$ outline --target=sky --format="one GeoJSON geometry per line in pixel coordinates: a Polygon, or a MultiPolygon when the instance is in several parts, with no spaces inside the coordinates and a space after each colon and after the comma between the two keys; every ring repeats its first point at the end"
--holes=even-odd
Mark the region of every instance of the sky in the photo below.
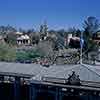
{"type": "Polygon", "coordinates": [[[38,29],[41,24],[45,21],[47,21],[48,25],[49,28],[52,29],[63,29],[61,28],[67,29],[71,27],[82,28],[83,23],[85,19],[89,16],[93,16],[100,20],[100,0],[0,0],[0,25],[8,25],[8,24],[18,28],[21,27],[25,29],[32,28],[38,29]]]}

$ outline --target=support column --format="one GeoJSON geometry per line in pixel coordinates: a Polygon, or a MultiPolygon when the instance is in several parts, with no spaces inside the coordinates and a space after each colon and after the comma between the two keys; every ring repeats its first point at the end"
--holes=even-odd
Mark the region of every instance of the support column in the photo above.
{"type": "Polygon", "coordinates": [[[0,86],[0,99],[4,99],[5,95],[4,94],[4,82],[3,84],[4,80],[4,76],[2,75],[0,75],[0,83],[1,81],[0,86]]]}
{"type": "Polygon", "coordinates": [[[30,94],[29,92],[30,97],[30,100],[35,100],[36,98],[36,89],[34,84],[30,84],[30,88],[29,90],[30,94]]]}
{"type": "Polygon", "coordinates": [[[59,100],[62,100],[62,92],[60,88],[59,89],[59,100]]]}
{"type": "Polygon", "coordinates": [[[20,77],[15,77],[14,88],[14,100],[20,100],[20,77]]]}
{"type": "Polygon", "coordinates": [[[56,87],[55,99],[55,100],[59,100],[59,89],[60,88],[56,87]]]}

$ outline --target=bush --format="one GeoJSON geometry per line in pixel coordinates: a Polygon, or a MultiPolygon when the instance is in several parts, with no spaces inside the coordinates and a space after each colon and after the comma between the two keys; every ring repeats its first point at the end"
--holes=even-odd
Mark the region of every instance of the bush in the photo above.
{"type": "Polygon", "coordinates": [[[16,57],[16,53],[15,50],[16,52],[15,48],[11,47],[10,46],[6,44],[1,44],[0,42],[0,60],[3,61],[15,61],[16,57]]]}
{"type": "Polygon", "coordinates": [[[35,58],[42,57],[42,55],[37,51],[39,50],[35,50],[31,49],[33,50],[21,51],[17,51],[16,54],[16,60],[18,61],[22,61],[23,62],[27,60],[34,61],[35,58]]]}

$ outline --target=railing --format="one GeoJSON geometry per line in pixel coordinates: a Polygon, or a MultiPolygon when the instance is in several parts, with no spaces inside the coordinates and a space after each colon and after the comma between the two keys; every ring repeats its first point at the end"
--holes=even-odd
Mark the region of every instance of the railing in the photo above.
{"type": "MultiPolygon", "coordinates": [[[[50,83],[48,82],[58,84],[62,84],[66,85],[68,83],[68,79],[62,78],[48,77],[42,77],[42,81],[44,82],[46,82],[50,83]]],[[[100,88],[100,82],[87,81],[81,80],[80,81],[80,86],[85,86],[92,87],[96,87],[100,88]]]]}
{"type": "Polygon", "coordinates": [[[18,73],[14,73],[10,72],[12,73],[8,72],[0,72],[0,75],[3,76],[10,76],[17,77],[30,78],[34,76],[35,75],[30,74],[32,75],[28,74],[18,73]]]}

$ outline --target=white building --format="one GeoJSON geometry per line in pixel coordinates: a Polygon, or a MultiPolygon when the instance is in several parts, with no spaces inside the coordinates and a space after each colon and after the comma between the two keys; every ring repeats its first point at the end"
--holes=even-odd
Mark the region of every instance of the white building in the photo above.
{"type": "Polygon", "coordinates": [[[24,34],[20,32],[16,32],[17,38],[17,44],[20,45],[30,45],[31,41],[29,36],[26,34],[24,36],[24,34]]]}

